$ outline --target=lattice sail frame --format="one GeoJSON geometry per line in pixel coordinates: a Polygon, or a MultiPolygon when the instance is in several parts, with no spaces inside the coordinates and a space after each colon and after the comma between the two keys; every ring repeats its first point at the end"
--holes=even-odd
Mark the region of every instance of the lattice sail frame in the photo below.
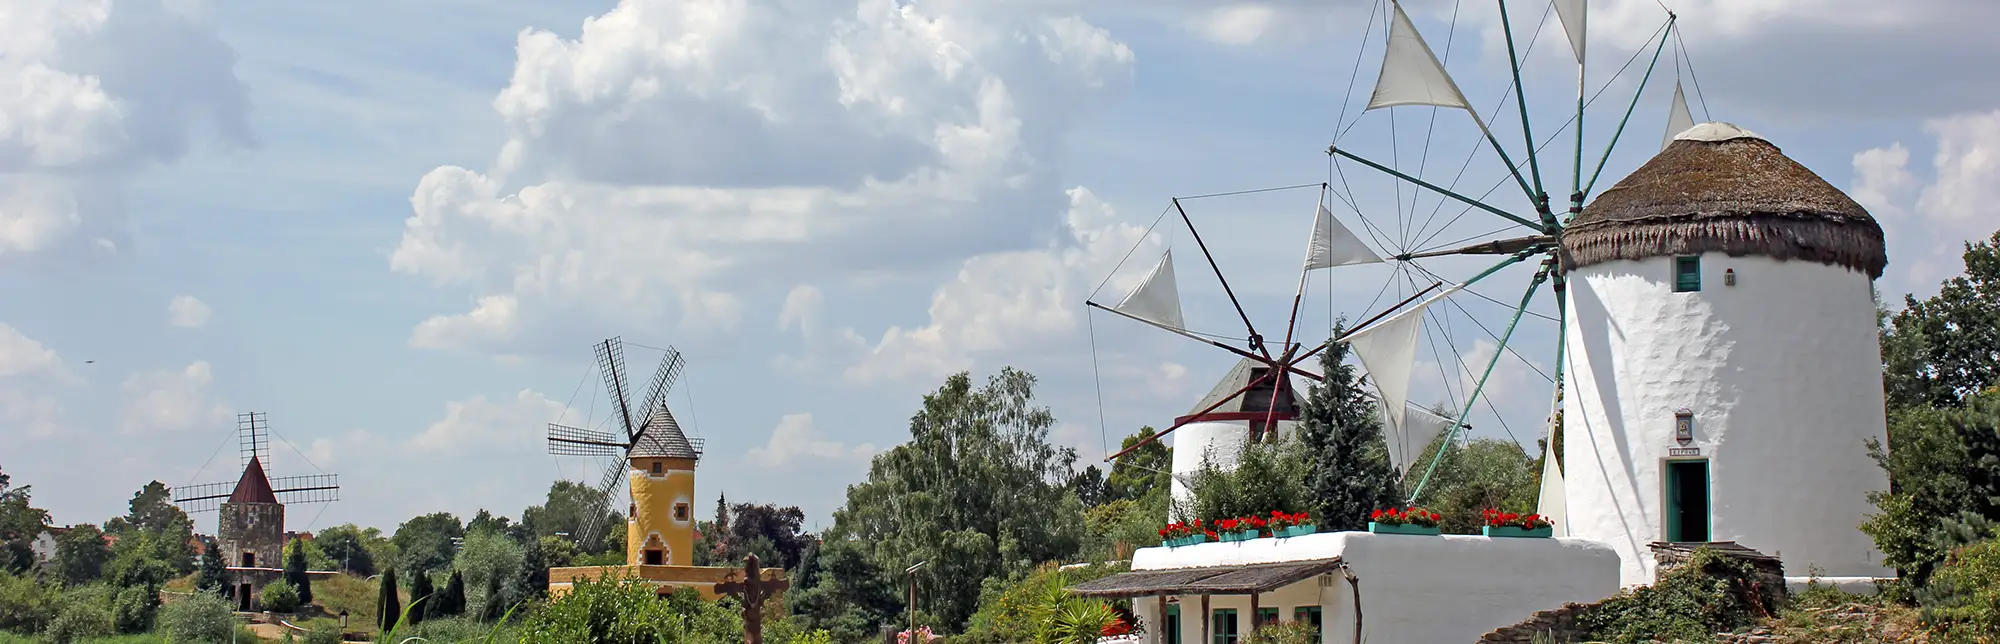
{"type": "MultiPolygon", "coordinates": [[[[584,522],[574,537],[577,544],[587,550],[595,549],[607,529],[605,522],[613,507],[612,500],[621,486],[631,453],[645,441],[652,448],[663,441],[645,431],[658,421],[672,425],[674,434],[680,434],[667,403],[668,395],[684,368],[685,360],[678,350],[668,347],[638,407],[641,416],[635,421],[621,336],[594,344],[593,353],[604,383],[614,402],[614,416],[623,435],[605,431],[548,423],[546,439],[551,455],[611,458],[594,489],[594,509],[585,513],[584,522]]],[[[686,457],[699,459],[702,451],[702,439],[686,439],[688,450],[667,450],[677,453],[687,451],[686,457]]]]}

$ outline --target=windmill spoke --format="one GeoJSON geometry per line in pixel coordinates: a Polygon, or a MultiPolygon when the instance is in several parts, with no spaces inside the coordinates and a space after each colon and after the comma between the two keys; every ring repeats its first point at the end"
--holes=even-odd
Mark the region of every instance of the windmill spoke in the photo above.
{"type": "Polygon", "coordinates": [[[1267,361],[1270,357],[1269,352],[1263,345],[1260,337],[1238,299],[1234,294],[1225,277],[1191,221],[1179,199],[1174,199],[1173,203],[1207,261],[1245,325],[1250,337],[1250,345],[1267,361]]]}
{"type": "Polygon", "coordinates": [[[1530,229],[1545,232],[1542,225],[1474,199],[1464,196],[1452,191],[1346,151],[1335,146],[1330,146],[1327,152],[1353,160],[1378,171],[1387,174],[1496,215],[1530,229]]]}
{"type": "MultiPolygon", "coordinates": [[[[1511,338],[1521,318],[1541,283],[1547,279],[1553,267],[1553,262],[1544,261],[1521,298],[1520,304],[1499,341],[1503,348],[1511,338]]],[[[1444,435],[1443,444],[1448,445],[1481,393],[1503,354],[1501,350],[1496,350],[1466,401],[1453,424],[1444,435]]],[[[1446,450],[1440,449],[1434,455],[1425,473],[1409,497],[1408,503],[1414,504],[1424,490],[1446,450]]]]}
{"type": "Polygon", "coordinates": [[[1652,60],[1636,89],[1629,105],[1589,180],[1580,192],[1586,195],[1592,190],[1600,177],[1632,114],[1648,83],[1651,74],[1657,65],[1660,56],[1668,41],[1672,37],[1677,16],[1670,13],[1652,60]]]}
{"type": "Polygon", "coordinates": [[[621,339],[615,337],[604,341],[596,346],[596,357],[607,388],[613,398],[628,441],[636,439],[639,428],[633,421],[629,400],[629,390],[621,339]]]}

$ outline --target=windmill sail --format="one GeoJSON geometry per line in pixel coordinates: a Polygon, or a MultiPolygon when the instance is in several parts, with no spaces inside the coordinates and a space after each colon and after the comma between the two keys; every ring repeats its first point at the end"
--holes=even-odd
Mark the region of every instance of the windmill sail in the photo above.
{"type": "Polygon", "coordinates": [[[1587,5],[1586,0],[1554,0],[1554,8],[1568,37],[1576,59],[1581,64],[1585,59],[1586,25],[1587,5]]]}
{"type": "Polygon", "coordinates": [[[1567,536],[1565,487],[1562,472],[1552,440],[1545,450],[1543,471],[1536,512],[1552,523],[1554,536],[1567,536]]]}
{"type": "Polygon", "coordinates": [[[1114,307],[1115,311],[1178,330],[1185,328],[1171,256],[1169,249],[1155,267],[1140,283],[1136,288],[1114,307]]]}
{"type": "MultiPolygon", "coordinates": [[[[1418,331],[1422,328],[1424,312],[1428,306],[1462,289],[1464,285],[1456,285],[1386,319],[1344,336],[1340,341],[1346,342],[1361,361],[1378,392],[1386,420],[1392,435],[1398,440],[1411,438],[1422,429],[1405,427],[1408,388],[1414,367],[1418,331]]],[[[1431,440],[1426,438],[1412,449],[1420,450],[1431,440]]]]}
{"type": "Polygon", "coordinates": [[[1402,474],[1407,475],[1417,459],[1421,457],[1428,445],[1453,424],[1452,419],[1406,402],[1404,406],[1405,420],[1401,431],[1395,431],[1386,437],[1392,465],[1402,474]]]}
{"type": "Polygon", "coordinates": [[[1392,2],[1394,10],[1390,32],[1382,65],[1373,94],[1366,110],[1404,105],[1426,105],[1473,110],[1469,103],[1413,25],[1399,3],[1392,2]]]}
{"type": "Polygon", "coordinates": [[[1694,123],[1680,83],[1677,79],[1674,92],[1666,129],[1661,147],[1663,151],[1674,139],[1678,135],[1693,127],[1694,123]]]}
{"type": "Polygon", "coordinates": [[[1314,230],[1309,245],[1305,265],[1305,270],[1369,263],[1379,263],[1384,261],[1346,227],[1338,222],[1328,208],[1322,203],[1317,208],[1314,230]]]}

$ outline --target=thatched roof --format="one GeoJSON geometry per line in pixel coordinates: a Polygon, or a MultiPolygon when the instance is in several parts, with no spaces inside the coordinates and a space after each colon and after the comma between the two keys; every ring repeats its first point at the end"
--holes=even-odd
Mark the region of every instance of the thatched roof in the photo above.
{"type": "Polygon", "coordinates": [[[1117,598],[1162,595],[1230,595],[1268,592],[1337,569],[1341,559],[1333,558],[1280,563],[1132,571],[1085,582],[1069,588],[1070,592],[1083,596],[1117,598]]]}
{"type": "Polygon", "coordinates": [[[1562,236],[1564,268],[1575,268],[1608,261],[1717,252],[1735,256],[1763,256],[1781,260],[1800,260],[1847,267],[1879,278],[1887,262],[1880,225],[1855,201],[1757,135],[1727,123],[1704,123],[1678,135],[1667,148],[1594,200],[1570,224],[1562,236]]]}

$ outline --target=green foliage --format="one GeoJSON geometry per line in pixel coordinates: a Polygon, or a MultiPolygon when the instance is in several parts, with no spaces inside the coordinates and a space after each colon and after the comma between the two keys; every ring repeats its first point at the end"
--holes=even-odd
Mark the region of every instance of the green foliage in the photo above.
{"type": "Polygon", "coordinates": [[[593,642],[609,644],[669,643],[722,644],[743,641],[742,622],[731,610],[716,603],[704,601],[692,589],[681,589],[665,597],[658,597],[651,585],[632,579],[615,579],[608,576],[595,580],[579,580],[569,592],[555,598],[528,618],[521,630],[522,642],[593,642]]]}
{"type": "Polygon", "coordinates": [[[75,585],[87,584],[102,577],[106,564],[111,558],[110,548],[106,545],[102,532],[94,525],[85,524],[76,526],[57,539],[56,569],[58,577],[68,584],[75,585]]]}
{"type": "Polygon", "coordinates": [[[430,615],[437,616],[461,616],[465,614],[468,602],[465,587],[465,581],[461,572],[454,569],[436,602],[435,609],[430,615]]]}
{"type": "Polygon", "coordinates": [[[871,559],[872,550],[855,540],[828,540],[813,551],[807,564],[803,565],[799,580],[788,596],[788,603],[810,628],[830,630],[840,642],[856,642],[874,637],[876,628],[881,624],[892,620],[902,608],[902,599],[887,572],[871,559]]]}
{"type": "Polygon", "coordinates": [[[1271,511],[1295,512],[1306,511],[1313,506],[1313,495],[1306,482],[1312,465],[1304,447],[1298,440],[1288,438],[1275,443],[1246,444],[1237,456],[1234,469],[1222,469],[1213,453],[1204,455],[1202,467],[1189,478],[1190,501],[1175,509],[1176,516],[1183,521],[1197,519],[1207,522],[1253,515],[1268,515],[1271,511]]]}
{"type": "Polygon", "coordinates": [[[129,510],[127,515],[107,521],[103,529],[109,533],[123,535],[136,531],[184,531],[193,524],[186,513],[172,504],[171,492],[161,481],[150,482],[139,490],[128,503],[129,510]]]}
{"type": "Polygon", "coordinates": [[[58,607],[59,593],[52,587],[39,583],[31,577],[0,573],[0,630],[9,631],[34,632],[40,630],[54,615],[58,607]]]}
{"type": "Polygon", "coordinates": [[[230,633],[236,626],[229,603],[217,595],[206,593],[197,593],[168,603],[161,608],[158,618],[158,628],[176,642],[229,642],[230,633]]]}
{"type": "Polygon", "coordinates": [[[487,586],[479,599],[478,619],[483,622],[493,622],[499,620],[511,607],[512,600],[508,595],[508,590],[502,577],[494,576],[488,578],[487,586]]]}
{"type": "MultiPolygon", "coordinates": [[[[1114,463],[1106,482],[1111,500],[1141,500],[1154,490],[1169,488],[1171,483],[1171,449],[1159,440],[1152,440],[1141,447],[1121,457],[1114,463]]],[[[1120,451],[1128,449],[1155,436],[1155,429],[1145,425],[1137,432],[1121,440],[1120,451]]]]}
{"type": "Polygon", "coordinates": [[[1595,638],[1621,643],[1682,640],[1707,641],[1712,633],[1729,631],[1748,624],[1757,616],[1773,614],[1780,607],[1768,605],[1767,599],[1753,584],[1753,570],[1748,563],[1722,555],[1711,549],[1699,548],[1687,563],[1670,571],[1655,584],[1633,588],[1592,607],[1579,616],[1579,623],[1591,629],[1595,638]]]}
{"type": "Polygon", "coordinates": [[[1037,639],[1040,644],[1095,644],[1104,628],[1119,619],[1119,615],[1107,604],[1101,601],[1074,598],[1057,605],[1049,619],[1042,638],[1037,639]]]}
{"type": "Polygon", "coordinates": [[[1119,499],[1087,510],[1085,517],[1087,537],[1082,553],[1085,561],[1100,562],[1129,557],[1133,549],[1158,546],[1161,540],[1158,532],[1162,519],[1168,515],[1170,489],[1165,487],[1148,489],[1146,497],[1139,500],[1119,499]]]}
{"type": "Polygon", "coordinates": [[[1945,632],[1947,641],[1990,641],[2000,637],[2000,541],[1988,540],[1952,552],[1934,573],[1927,586],[1917,592],[1924,623],[1945,632]]]}
{"type": "Polygon", "coordinates": [[[718,508],[718,522],[709,523],[702,535],[707,547],[696,545],[697,552],[705,552],[707,565],[740,566],[747,555],[756,554],[764,566],[795,569],[815,539],[804,531],[804,512],[796,506],[781,507],[769,504],[740,503],[718,508]]]}
{"type": "MultiPolygon", "coordinates": [[[[1511,441],[1488,438],[1446,442],[1441,435],[1431,443],[1416,462],[1418,468],[1425,468],[1441,447],[1446,451],[1419,503],[1443,515],[1441,531],[1448,534],[1478,534],[1484,523],[1481,514],[1486,508],[1496,508],[1504,512],[1535,513],[1539,491],[1539,471],[1536,466],[1536,459],[1511,441]]],[[[1417,470],[1413,470],[1412,480],[1406,482],[1414,487],[1417,470]]]]}
{"type": "MultiPolygon", "coordinates": [[[[1345,343],[1334,344],[1320,354],[1324,380],[1310,387],[1301,404],[1301,420],[1297,434],[1308,460],[1304,484],[1310,507],[1300,509],[1309,511],[1321,530],[1364,530],[1370,513],[1375,509],[1399,505],[1397,472],[1391,467],[1375,402],[1363,391],[1362,379],[1355,367],[1345,362],[1350,347],[1345,343]]],[[[1345,321],[1336,324],[1335,336],[1342,334],[1345,321]]]]}
{"type": "Polygon", "coordinates": [[[392,567],[384,572],[379,579],[378,599],[375,605],[378,629],[385,632],[392,631],[402,619],[404,611],[400,598],[395,569],[392,567]]]}
{"type": "Polygon", "coordinates": [[[291,613],[297,611],[301,604],[298,589],[286,581],[280,580],[266,584],[258,593],[258,601],[261,608],[266,611],[281,613],[291,613]]]}
{"type": "Polygon", "coordinates": [[[308,567],[305,543],[299,539],[294,539],[287,550],[286,562],[283,574],[284,581],[295,588],[299,605],[310,605],[313,601],[311,581],[307,573],[308,567]]]}
{"type": "Polygon", "coordinates": [[[1889,473],[1891,490],[1870,492],[1869,499],[1880,509],[1861,526],[1884,555],[1884,563],[1902,569],[1907,579],[1919,587],[1927,581],[1930,572],[1952,548],[1980,538],[1980,526],[2000,518],[2000,394],[1984,394],[1968,400],[1965,408],[1944,410],[1919,407],[1899,409],[1890,413],[1888,438],[1894,449],[1884,450],[1878,442],[1869,442],[1870,455],[1889,473]]]}
{"type": "Polygon", "coordinates": [[[371,528],[366,532],[352,524],[344,524],[324,529],[317,534],[313,542],[337,569],[363,576],[376,574],[376,560],[373,552],[387,547],[387,541],[381,538],[379,532],[371,528]],[[370,548],[370,541],[378,541],[374,548],[370,548]]]}
{"type": "MultiPolygon", "coordinates": [[[[976,389],[967,373],[956,374],[924,399],[923,407],[910,421],[911,440],[873,458],[867,481],[849,487],[846,506],[837,511],[827,541],[848,541],[865,552],[877,577],[922,561],[930,562],[918,575],[918,590],[945,630],[959,629],[976,608],[979,587],[964,581],[1026,571],[1037,563],[1068,558],[1077,553],[1084,535],[1083,505],[1065,485],[1072,475],[1076,452],[1050,444],[1047,433],[1055,420],[1047,409],[1033,405],[1034,377],[1008,367],[976,389]]],[[[879,610],[850,605],[855,610],[879,610]]]]}
{"type": "MultiPolygon", "coordinates": [[[[559,532],[574,535],[579,534],[589,514],[600,507],[601,495],[589,485],[560,479],[552,484],[542,505],[527,507],[522,514],[522,523],[535,536],[552,536],[559,532]]],[[[598,543],[597,553],[618,553],[621,563],[623,555],[622,531],[612,530],[614,534],[598,543]]],[[[607,508],[604,525],[616,526],[625,524],[623,514],[607,508]]]]}
{"type": "Polygon", "coordinates": [[[1244,644],[1315,644],[1320,641],[1320,633],[1309,623],[1292,621],[1269,624],[1255,630],[1244,640],[1244,644]]]}
{"type": "Polygon", "coordinates": [[[143,633],[152,630],[158,610],[161,604],[157,587],[149,585],[122,588],[114,596],[111,606],[115,631],[121,633],[143,633]]]}
{"type": "Polygon", "coordinates": [[[1882,338],[1886,394],[1891,408],[1931,407],[1948,408],[1960,406],[1968,397],[2000,383],[2000,326],[1993,321],[2000,318],[2000,231],[1989,240],[1965,244],[1964,273],[1945,281],[1936,295],[1921,301],[1906,294],[1904,309],[1888,319],[1882,338]]]}
{"type": "Polygon", "coordinates": [[[832,634],[824,630],[811,630],[799,632],[788,640],[788,644],[833,644],[832,634]]]}
{"type": "MultiPolygon", "coordinates": [[[[463,574],[465,586],[480,589],[476,594],[467,598],[469,606],[479,607],[480,615],[488,612],[484,607],[490,603],[500,607],[507,602],[506,594],[513,589],[524,565],[524,552],[520,545],[499,532],[479,531],[466,536],[453,566],[453,574],[463,574]]],[[[505,608],[501,608],[491,614],[495,619],[505,608]]]]}
{"type": "Polygon", "coordinates": [[[33,507],[31,502],[32,486],[25,485],[15,486],[11,484],[11,477],[0,471],[0,573],[29,571],[36,562],[30,543],[49,526],[50,518],[45,510],[33,507]]]}
{"type": "Polygon", "coordinates": [[[203,538],[203,552],[194,586],[196,590],[226,597],[233,594],[223,559],[224,555],[216,539],[203,538]]]}
{"type": "MultiPolygon", "coordinates": [[[[1073,585],[1124,571],[1122,566],[1092,565],[1064,570],[1054,566],[1047,566],[1009,582],[991,578],[984,586],[979,610],[969,621],[967,636],[972,640],[1003,642],[1022,641],[1047,642],[1056,636],[1054,630],[1065,607],[1086,604],[1102,605],[1101,602],[1071,596],[1065,589],[1073,585]]],[[[1092,631],[1093,641],[1097,631],[1092,631]]]]}
{"type": "Polygon", "coordinates": [[[309,627],[303,640],[303,644],[343,644],[344,638],[341,630],[337,623],[327,622],[321,622],[309,627]]]}
{"type": "Polygon", "coordinates": [[[67,602],[54,619],[50,621],[42,635],[55,644],[67,644],[110,635],[115,632],[112,613],[103,603],[96,601],[67,602]]]}
{"type": "Polygon", "coordinates": [[[409,625],[413,627],[423,622],[431,616],[442,616],[439,605],[439,597],[431,579],[431,575],[416,575],[411,583],[408,617],[409,625]]]}
{"type": "Polygon", "coordinates": [[[400,558],[398,568],[411,575],[429,574],[450,568],[457,551],[452,539],[465,536],[460,520],[450,513],[439,512],[424,515],[410,519],[399,526],[391,540],[398,550],[400,558]]]}

